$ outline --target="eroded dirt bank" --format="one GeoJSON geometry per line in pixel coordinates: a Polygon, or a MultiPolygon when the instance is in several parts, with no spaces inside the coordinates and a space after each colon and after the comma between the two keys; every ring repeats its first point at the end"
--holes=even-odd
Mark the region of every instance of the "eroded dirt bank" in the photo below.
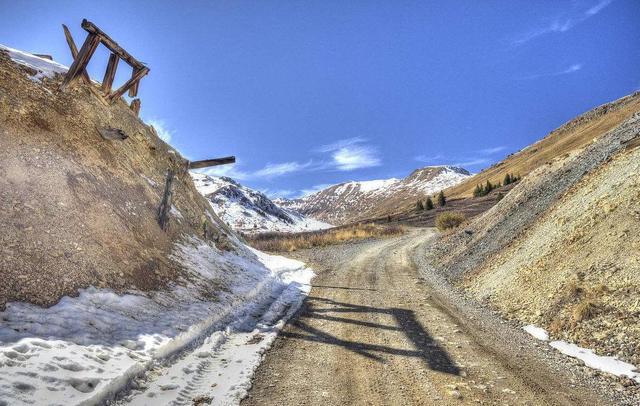
{"type": "Polygon", "coordinates": [[[614,391],[602,390],[601,385],[561,356],[545,348],[515,326],[506,324],[492,314],[476,309],[467,309],[466,304],[453,293],[448,293],[435,274],[431,279],[427,270],[416,266],[413,257],[420,258],[434,232],[423,229],[392,239],[303,251],[296,255],[310,262],[317,273],[310,295],[295,319],[286,327],[256,372],[253,388],[242,404],[249,405],[317,404],[330,405],[357,404],[577,404],[632,404],[632,400],[614,391]]]}

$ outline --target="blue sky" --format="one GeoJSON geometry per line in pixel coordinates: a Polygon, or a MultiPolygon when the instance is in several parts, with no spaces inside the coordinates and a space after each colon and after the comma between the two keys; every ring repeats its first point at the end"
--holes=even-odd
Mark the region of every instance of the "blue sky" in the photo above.
{"type": "MultiPolygon", "coordinates": [[[[152,69],[141,85],[142,117],[156,126],[172,145],[192,160],[236,154],[239,163],[215,170],[272,195],[295,196],[325,185],[345,181],[407,176],[416,167],[452,163],[476,172],[533,142],[577,114],[640,89],[640,0],[526,1],[266,1],[168,2],[8,1],[0,0],[0,44],[33,52],[50,54],[66,65],[72,63],[60,25],[66,22],[79,44],[85,35],[79,24],[83,17],[90,19],[152,69]]],[[[101,81],[108,54],[101,49],[89,67],[90,74],[101,81]]],[[[128,74],[122,64],[117,80],[123,82],[128,74]]]]}

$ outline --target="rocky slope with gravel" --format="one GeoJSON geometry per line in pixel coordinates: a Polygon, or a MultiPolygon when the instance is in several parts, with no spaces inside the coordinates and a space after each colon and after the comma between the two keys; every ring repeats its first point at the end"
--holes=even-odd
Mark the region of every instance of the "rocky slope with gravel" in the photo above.
{"type": "MultiPolygon", "coordinates": [[[[620,124],[594,138],[586,145],[561,155],[532,171],[497,204],[462,228],[442,236],[429,260],[452,281],[465,288],[469,294],[488,303],[508,317],[545,327],[555,337],[596,349],[599,354],[614,355],[635,365],[640,365],[640,304],[635,294],[640,287],[640,177],[640,113],[636,112],[620,124]]],[[[588,114],[577,125],[588,126],[590,117],[597,121],[606,118],[599,107],[600,114],[588,114]]]]}

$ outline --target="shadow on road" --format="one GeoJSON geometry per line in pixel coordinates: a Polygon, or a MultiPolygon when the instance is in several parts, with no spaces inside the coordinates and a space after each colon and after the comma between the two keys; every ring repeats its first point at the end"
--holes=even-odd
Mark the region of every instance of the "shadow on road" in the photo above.
{"type": "Polygon", "coordinates": [[[460,371],[446,351],[433,339],[416,318],[412,310],[397,308],[380,308],[340,302],[325,298],[309,296],[306,300],[296,319],[290,323],[291,328],[281,333],[283,337],[306,340],[331,345],[340,346],[368,358],[380,362],[384,362],[383,354],[421,358],[430,369],[459,376],[460,371]],[[389,346],[341,339],[310,325],[314,319],[341,323],[345,323],[387,331],[394,331],[404,334],[413,344],[414,350],[395,348],[389,346]],[[395,325],[388,325],[339,316],[346,313],[375,314],[384,314],[393,317],[395,325]],[[319,307],[324,305],[329,307],[319,307]]]}

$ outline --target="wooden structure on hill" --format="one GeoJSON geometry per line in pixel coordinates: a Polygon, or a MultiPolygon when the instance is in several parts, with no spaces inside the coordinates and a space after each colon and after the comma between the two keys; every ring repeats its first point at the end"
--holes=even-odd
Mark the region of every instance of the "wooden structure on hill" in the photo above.
{"type": "Polygon", "coordinates": [[[107,102],[112,103],[128,91],[129,96],[135,98],[130,106],[137,116],[140,109],[140,99],[136,98],[140,81],[151,70],[131,55],[117,43],[90,21],[83,19],[81,26],[88,34],[82,46],[79,51],[67,26],[63,25],[65,36],[74,60],[67,73],[60,87],[64,91],[75,79],[80,78],[89,85],[90,90],[107,102]],[[88,64],[99,44],[102,44],[111,51],[107,66],[100,90],[96,89],[92,84],[86,70],[88,64]],[[120,59],[126,62],[132,69],[131,78],[118,88],[112,91],[112,86],[120,59]]]}

